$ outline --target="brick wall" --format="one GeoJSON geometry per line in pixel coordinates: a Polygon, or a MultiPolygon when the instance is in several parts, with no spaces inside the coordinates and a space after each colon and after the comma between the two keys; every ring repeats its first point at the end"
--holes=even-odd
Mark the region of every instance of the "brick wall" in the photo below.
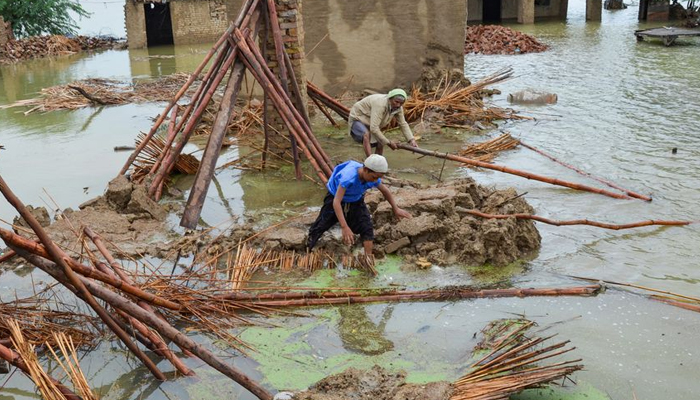
{"type": "MultiPolygon", "coordinates": [[[[302,14],[302,0],[275,0],[276,7],[284,46],[293,67],[298,87],[300,88],[303,104],[307,104],[306,85],[306,75],[304,65],[304,28],[302,14]]],[[[278,131],[283,133],[284,137],[275,138],[270,145],[270,150],[281,156],[286,152],[291,152],[291,143],[289,139],[289,133],[279,115],[274,109],[270,101],[268,104],[268,123],[278,131]]],[[[284,61],[277,60],[272,31],[267,31],[266,56],[268,64],[275,74],[279,77],[279,63],[284,61]]],[[[290,81],[289,90],[291,94],[293,88],[290,81]]]]}
{"type": "Polygon", "coordinates": [[[173,34],[175,44],[190,44],[211,42],[215,42],[229,26],[226,0],[211,0],[207,1],[195,0],[179,0],[170,2],[170,6],[173,34]]]}

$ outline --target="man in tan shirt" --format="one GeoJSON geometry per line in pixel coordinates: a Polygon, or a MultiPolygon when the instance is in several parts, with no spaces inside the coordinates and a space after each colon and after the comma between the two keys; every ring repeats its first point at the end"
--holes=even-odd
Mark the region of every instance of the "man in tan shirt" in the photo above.
{"type": "Polygon", "coordinates": [[[376,94],[370,95],[355,103],[351,108],[348,122],[350,135],[357,142],[363,144],[366,156],[370,156],[372,147],[376,147],[376,154],[382,155],[385,144],[393,150],[397,149],[397,144],[391,141],[382,133],[381,129],[386,127],[394,116],[396,117],[400,128],[408,143],[412,146],[417,147],[413,134],[405,119],[402,107],[407,97],[406,92],[401,89],[393,89],[387,94],[376,94]]]}

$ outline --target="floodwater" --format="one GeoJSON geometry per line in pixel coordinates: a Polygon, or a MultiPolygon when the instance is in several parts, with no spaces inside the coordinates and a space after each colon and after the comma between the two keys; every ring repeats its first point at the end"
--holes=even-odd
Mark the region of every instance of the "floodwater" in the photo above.
{"type": "MultiPolygon", "coordinates": [[[[535,208],[537,215],[556,220],[584,219],[621,224],[651,219],[700,221],[700,149],[696,126],[700,112],[700,63],[700,39],[682,39],[668,49],[656,41],[637,43],[632,32],[650,26],[636,22],[637,6],[614,12],[603,11],[603,23],[584,22],[585,3],[579,0],[570,5],[568,20],[512,27],[537,37],[553,47],[545,53],[513,56],[466,55],[465,73],[472,81],[506,66],[514,67],[516,78],[497,86],[503,93],[492,98],[495,104],[507,107],[506,94],[528,88],[558,93],[558,104],[547,106],[515,106],[521,113],[537,119],[504,123],[500,128],[564,161],[637,192],[654,196],[652,203],[616,199],[570,190],[495,172],[446,167],[443,176],[472,175],[480,184],[516,188],[535,208]]],[[[577,347],[571,358],[582,358],[587,369],[574,376],[581,386],[589,385],[608,399],[697,399],[700,359],[697,354],[699,314],[651,301],[643,296],[615,289],[593,298],[532,298],[367,306],[361,316],[341,316],[335,308],[311,311],[336,324],[320,325],[298,318],[279,318],[284,327],[262,332],[251,329],[241,334],[260,349],[253,360],[238,357],[227,359],[274,389],[299,388],[349,366],[381,365],[406,369],[412,382],[458,378],[476,341],[472,336],[492,319],[523,315],[577,347]],[[353,324],[352,318],[368,320],[381,327],[378,356],[357,351],[361,344],[343,324],[353,324]],[[283,340],[300,346],[268,346],[263,343],[283,340]]],[[[103,192],[108,181],[116,175],[129,153],[115,153],[112,147],[131,144],[138,131],[147,131],[163,104],[141,104],[24,116],[19,109],[0,110],[0,173],[25,204],[46,205],[51,209],[73,207],[103,192]]],[[[525,265],[525,272],[507,280],[518,287],[569,286],[582,283],[565,276],[574,275],[634,284],[694,296],[700,295],[699,226],[651,227],[617,231],[582,226],[558,227],[537,223],[543,239],[540,254],[525,265]]],[[[35,96],[41,88],[91,77],[131,80],[193,70],[209,46],[86,54],[0,67],[0,105],[35,96]]],[[[117,346],[105,343],[82,364],[90,380],[109,399],[252,398],[213,371],[190,359],[200,379],[179,379],[158,385],[117,346]]],[[[311,183],[295,184],[281,173],[257,174],[221,170],[201,216],[210,226],[293,204],[297,210],[317,205],[324,193],[311,183]]],[[[412,286],[472,283],[472,278],[461,266],[403,275],[390,268],[366,283],[374,286],[401,281],[412,286]]],[[[523,148],[503,154],[495,162],[527,171],[596,186],[594,182],[523,148]]],[[[436,180],[443,162],[390,151],[389,162],[401,177],[436,180]]],[[[32,384],[17,374],[8,379],[0,376],[0,399],[36,398],[32,384]]],[[[361,156],[361,149],[319,127],[324,145],[336,160],[361,156]]],[[[23,272],[0,274],[0,297],[8,301],[15,291],[27,293],[33,281],[23,272]]],[[[427,136],[422,146],[443,151],[455,150],[462,141],[483,140],[484,136],[450,134],[427,136]]],[[[16,214],[7,203],[1,203],[0,218],[9,222],[16,214]]],[[[222,157],[221,164],[238,156],[239,150],[234,148],[222,157]]],[[[46,278],[34,272],[34,281],[46,278]]]]}

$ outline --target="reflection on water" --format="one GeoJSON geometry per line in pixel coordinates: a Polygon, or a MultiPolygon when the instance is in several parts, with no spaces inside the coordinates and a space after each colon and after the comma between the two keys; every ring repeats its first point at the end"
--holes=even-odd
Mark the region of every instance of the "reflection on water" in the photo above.
{"type": "MultiPolygon", "coordinates": [[[[585,2],[577,0],[570,5],[568,21],[513,27],[547,42],[552,49],[544,53],[513,56],[466,55],[466,74],[472,81],[508,65],[515,69],[517,77],[498,86],[502,93],[493,97],[494,103],[508,108],[506,95],[529,87],[558,94],[558,104],[547,106],[516,106],[519,111],[537,120],[504,123],[501,128],[560,159],[640,193],[653,193],[654,202],[615,200],[485,170],[478,171],[447,164],[443,176],[472,175],[480,184],[517,188],[535,208],[538,215],[561,220],[587,218],[616,224],[649,219],[700,220],[699,139],[695,129],[700,111],[700,85],[696,85],[700,67],[700,39],[684,39],[668,48],[655,41],[636,42],[633,31],[650,26],[636,22],[637,6],[616,12],[603,11],[603,23],[585,23],[585,2]]],[[[455,367],[472,346],[471,335],[491,320],[522,313],[574,343],[588,370],[578,376],[618,399],[639,398],[694,399],[697,388],[695,376],[700,364],[689,343],[697,343],[697,314],[611,291],[594,299],[551,298],[547,299],[482,300],[452,304],[400,305],[377,331],[382,332],[382,360],[404,361],[415,374],[424,359],[446,360],[438,369],[443,377],[456,378],[455,367]]],[[[24,116],[19,108],[0,111],[0,173],[25,203],[56,208],[43,189],[63,208],[73,207],[103,192],[108,181],[117,173],[129,153],[115,153],[112,147],[132,144],[137,132],[148,130],[163,104],[140,104],[24,116]]],[[[698,292],[697,245],[700,235],[697,225],[679,228],[650,227],[625,231],[607,231],[590,227],[558,227],[539,224],[543,247],[538,257],[527,264],[526,273],[512,279],[515,286],[570,285],[571,280],[560,275],[580,275],[632,283],[690,295],[698,292]]],[[[195,69],[210,46],[160,47],[146,50],[112,51],[30,61],[0,68],[0,105],[33,97],[44,87],[95,77],[129,81],[195,69]]],[[[279,207],[305,208],[320,204],[324,190],[310,183],[290,183],[289,175],[270,173],[261,175],[226,169],[218,171],[201,218],[212,226],[254,210],[279,207]]],[[[495,162],[544,175],[592,185],[596,184],[524,148],[502,154],[495,162]]],[[[388,161],[397,175],[435,183],[444,162],[387,150],[388,161]]],[[[343,136],[343,127],[336,132],[320,124],[319,138],[336,162],[362,157],[362,149],[343,136]]],[[[134,369],[120,354],[119,361],[96,359],[86,365],[91,378],[107,381],[134,369]],[[108,363],[109,374],[99,369],[108,363]]],[[[442,151],[455,151],[464,141],[484,139],[473,134],[446,134],[425,136],[422,146],[442,151]]],[[[31,282],[14,274],[1,276],[0,293],[31,282]]],[[[163,398],[168,396],[143,384],[143,393],[124,392],[127,398],[163,398]]],[[[183,394],[186,382],[178,380],[158,387],[166,393],[183,394]]],[[[14,381],[13,398],[28,398],[20,392],[33,386],[26,381],[14,381]]],[[[221,165],[246,153],[233,146],[221,158],[221,165]]],[[[443,276],[463,282],[464,271],[446,268],[443,276]]],[[[0,218],[10,221],[15,214],[4,202],[0,206],[0,218]]],[[[314,352],[322,355],[327,337],[317,337],[314,352]]],[[[235,358],[240,367],[255,374],[253,362],[235,358]]],[[[380,318],[375,306],[367,321],[377,325],[380,318]]],[[[342,339],[335,338],[332,353],[342,352],[342,339]]],[[[199,376],[207,376],[208,370],[197,365],[199,376]]],[[[186,151],[198,150],[193,144],[186,151]]]]}

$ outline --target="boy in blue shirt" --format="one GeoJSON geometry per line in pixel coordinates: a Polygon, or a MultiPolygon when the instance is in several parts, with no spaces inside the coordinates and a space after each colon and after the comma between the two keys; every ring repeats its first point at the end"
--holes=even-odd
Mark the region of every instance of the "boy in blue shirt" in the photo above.
{"type": "Polygon", "coordinates": [[[307,248],[311,251],[324,232],[325,232],[338,222],[341,226],[343,241],[350,246],[355,242],[354,234],[359,234],[363,245],[365,255],[372,255],[374,235],[372,220],[364,200],[364,193],[368,190],[376,187],[390,204],[397,218],[412,218],[411,214],[397,206],[393,197],[387,187],[382,184],[381,179],[388,170],[388,163],[382,155],[373,154],[365,159],[364,164],[351,160],[336,166],[327,184],[328,193],[324,199],[324,204],[317,218],[310,228],[307,241],[307,248]]]}

